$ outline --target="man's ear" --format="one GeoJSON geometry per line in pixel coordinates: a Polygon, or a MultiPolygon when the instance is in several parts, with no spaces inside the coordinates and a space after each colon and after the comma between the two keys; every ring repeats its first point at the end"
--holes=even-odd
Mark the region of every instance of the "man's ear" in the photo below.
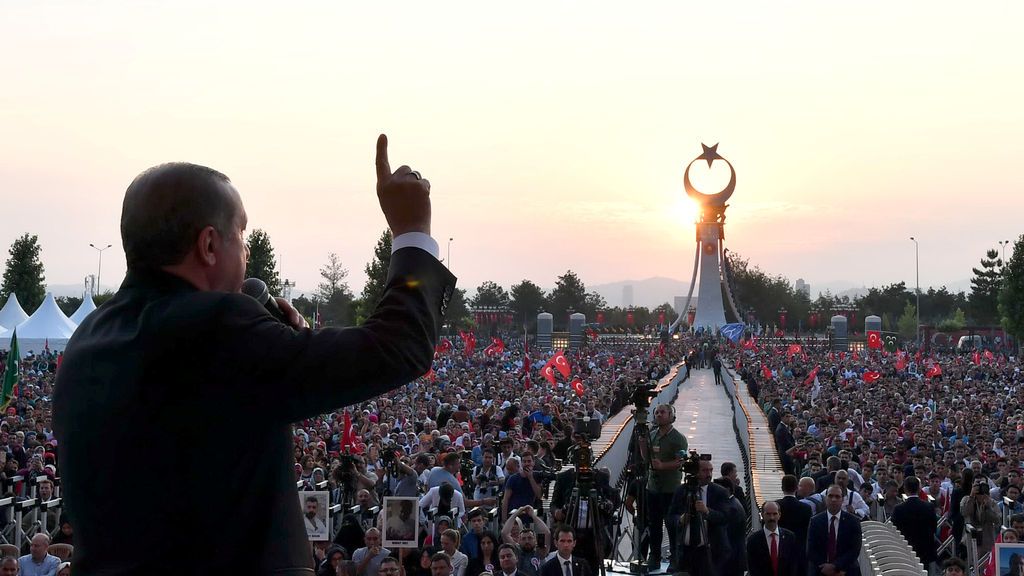
{"type": "Polygon", "coordinates": [[[219,235],[214,227],[208,226],[201,230],[196,240],[195,249],[198,262],[205,267],[213,267],[216,263],[220,240],[219,235]]]}

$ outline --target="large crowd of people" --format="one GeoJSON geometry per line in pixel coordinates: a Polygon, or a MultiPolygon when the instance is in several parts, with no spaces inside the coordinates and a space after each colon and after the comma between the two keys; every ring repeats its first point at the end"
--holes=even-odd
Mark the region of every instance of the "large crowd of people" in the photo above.
{"type": "MultiPolygon", "coordinates": [[[[419,497],[419,550],[427,555],[445,549],[445,529],[454,531],[467,562],[453,555],[458,576],[470,568],[474,576],[489,565],[472,564],[481,541],[497,559],[501,543],[514,542],[526,573],[539,571],[539,561],[555,549],[556,529],[565,510],[545,510],[543,504],[562,462],[568,461],[574,441],[573,429],[576,419],[588,418],[603,422],[629,403],[629,387],[634,383],[662,377],[680,360],[687,343],[673,340],[664,346],[640,340],[609,345],[594,343],[564,353],[569,376],[553,370],[554,385],[544,377],[544,366],[553,354],[529,351],[515,336],[506,336],[502,352],[467,351],[465,342],[457,336],[442,340],[431,373],[404,387],[364,403],[293,424],[296,487],[301,492],[321,490],[329,493],[328,506],[343,505],[343,510],[329,515],[312,501],[303,511],[316,510],[306,525],[312,535],[321,523],[329,525],[327,540],[314,542],[311,549],[319,564],[337,564],[340,557],[356,562],[357,574],[374,574],[379,561],[361,566],[371,529],[384,529],[381,508],[385,496],[419,497]],[[485,517],[495,534],[471,529],[485,517]]],[[[58,446],[50,426],[50,401],[60,355],[48,351],[28,354],[22,362],[18,387],[0,427],[0,456],[5,490],[16,499],[36,498],[45,502],[59,496],[58,446]],[[15,484],[6,480],[17,476],[23,479],[15,484]]],[[[55,543],[73,544],[73,525],[54,508],[26,514],[22,524],[22,551],[27,556],[34,535],[44,535],[55,543]]],[[[407,549],[401,559],[410,561],[416,555],[407,549]]]]}
{"type": "Polygon", "coordinates": [[[810,550],[802,505],[815,515],[829,507],[829,486],[840,486],[843,510],[859,520],[891,521],[903,532],[924,566],[937,570],[937,561],[953,556],[965,558],[961,540],[966,527],[973,529],[979,557],[992,550],[993,544],[1005,538],[1024,541],[1024,518],[1021,494],[1024,433],[1024,376],[1017,358],[1002,353],[982,350],[958,352],[894,351],[867,348],[849,352],[831,351],[823,342],[749,341],[731,350],[734,362],[750,391],[764,409],[785,473],[783,491],[801,506],[784,501],[781,524],[795,528],[801,549],[810,550]],[[956,544],[939,557],[937,544],[952,536],[956,544]]]}

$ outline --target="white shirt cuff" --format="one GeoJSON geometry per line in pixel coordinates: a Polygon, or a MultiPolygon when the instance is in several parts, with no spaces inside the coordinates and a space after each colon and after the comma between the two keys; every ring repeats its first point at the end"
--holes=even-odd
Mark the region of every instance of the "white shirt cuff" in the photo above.
{"type": "Polygon", "coordinates": [[[401,248],[412,247],[419,248],[426,251],[436,258],[438,258],[439,252],[439,247],[436,241],[430,235],[420,232],[408,232],[393,238],[392,246],[392,254],[401,248]]]}

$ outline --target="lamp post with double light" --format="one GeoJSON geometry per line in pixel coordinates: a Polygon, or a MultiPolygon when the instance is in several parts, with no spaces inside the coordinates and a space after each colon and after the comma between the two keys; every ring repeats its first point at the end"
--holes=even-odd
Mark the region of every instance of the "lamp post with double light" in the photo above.
{"type": "Polygon", "coordinates": [[[90,242],[89,246],[98,251],[98,268],[95,285],[93,287],[93,296],[97,296],[100,283],[101,274],[102,258],[102,253],[107,249],[111,248],[111,244],[105,245],[107,246],[101,248],[90,242]]]}
{"type": "Polygon", "coordinates": [[[915,243],[915,266],[916,290],[916,323],[915,338],[919,349],[921,345],[920,336],[920,295],[919,272],[919,243],[913,236],[909,239],[915,243]]]}

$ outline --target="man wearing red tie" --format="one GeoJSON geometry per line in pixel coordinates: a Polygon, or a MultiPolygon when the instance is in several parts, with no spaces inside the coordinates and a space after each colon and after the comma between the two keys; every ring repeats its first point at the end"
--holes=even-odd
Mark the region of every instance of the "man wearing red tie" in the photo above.
{"type": "Polygon", "coordinates": [[[854,516],[842,510],[844,501],[843,490],[839,485],[831,485],[826,492],[826,511],[812,517],[808,529],[807,557],[809,563],[808,576],[861,576],[858,560],[861,548],[862,536],[860,521],[854,516]]]}
{"type": "Polygon", "coordinates": [[[779,526],[780,508],[776,502],[771,501],[764,504],[762,515],[763,519],[763,529],[752,532],[747,538],[746,544],[747,564],[749,576],[800,576],[798,545],[794,533],[779,526]]]}

